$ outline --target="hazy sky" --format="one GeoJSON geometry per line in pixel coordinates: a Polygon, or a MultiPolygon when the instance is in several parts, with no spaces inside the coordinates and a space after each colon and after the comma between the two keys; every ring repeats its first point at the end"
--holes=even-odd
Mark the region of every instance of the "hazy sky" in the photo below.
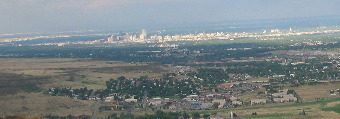
{"type": "Polygon", "coordinates": [[[134,28],[163,27],[169,25],[180,25],[221,21],[238,20],[269,19],[306,17],[323,16],[340,16],[340,0],[0,0],[0,33],[47,31],[51,31],[90,30],[114,30],[134,28]]]}

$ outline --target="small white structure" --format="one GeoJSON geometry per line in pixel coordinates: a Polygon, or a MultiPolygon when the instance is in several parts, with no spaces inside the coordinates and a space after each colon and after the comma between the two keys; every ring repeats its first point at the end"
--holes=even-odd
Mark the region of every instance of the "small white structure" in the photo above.
{"type": "Polygon", "coordinates": [[[130,103],[137,103],[137,99],[125,99],[125,102],[130,103]]]}
{"type": "Polygon", "coordinates": [[[244,102],[238,101],[232,101],[232,105],[242,105],[243,103],[244,102]]]}
{"type": "Polygon", "coordinates": [[[105,100],[105,102],[112,102],[114,100],[114,96],[109,96],[111,97],[106,97],[105,100]]]}

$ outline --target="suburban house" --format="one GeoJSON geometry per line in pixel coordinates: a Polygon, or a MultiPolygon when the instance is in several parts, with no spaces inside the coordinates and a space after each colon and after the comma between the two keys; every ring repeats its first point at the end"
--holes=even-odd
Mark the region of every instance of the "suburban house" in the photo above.
{"type": "Polygon", "coordinates": [[[137,99],[125,99],[125,102],[130,103],[137,103],[137,99]]]}
{"type": "Polygon", "coordinates": [[[169,108],[171,110],[177,110],[177,109],[176,105],[170,105],[169,108]]]}
{"type": "Polygon", "coordinates": [[[285,90],[279,90],[279,93],[273,93],[272,96],[275,97],[283,97],[283,95],[287,95],[288,93],[288,89],[283,89],[285,90]]]}
{"type": "Polygon", "coordinates": [[[243,103],[244,102],[238,101],[232,101],[232,105],[242,105],[243,103]]]}
{"type": "Polygon", "coordinates": [[[289,94],[287,95],[283,95],[283,97],[279,98],[274,98],[273,101],[276,102],[292,102],[297,101],[297,100],[296,96],[295,98],[293,94],[289,94]]]}
{"type": "Polygon", "coordinates": [[[212,102],[212,104],[217,103],[219,104],[218,108],[220,109],[223,108],[223,107],[226,103],[225,99],[214,99],[212,102]]]}
{"type": "Polygon", "coordinates": [[[105,102],[113,102],[114,100],[114,96],[109,96],[111,97],[106,97],[105,100],[105,102]]]}
{"type": "Polygon", "coordinates": [[[252,104],[250,105],[263,104],[267,103],[267,100],[265,99],[251,99],[250,103],[252,104]]]}
{"type": "Polygon", "coordinates": [[[288,94],[288,89],[283,89],[285,90],[280,90],[279,93],[273,93],[272,96],[274,97],[273,100],[275,102],[290,102],[297,101],[297,98],[292,94],[288,94]]]}
{"type": "Polygon", "coordinates": [[[231,101],[235,101],[239,98],[233,96],[229,98],[231,101]]]}

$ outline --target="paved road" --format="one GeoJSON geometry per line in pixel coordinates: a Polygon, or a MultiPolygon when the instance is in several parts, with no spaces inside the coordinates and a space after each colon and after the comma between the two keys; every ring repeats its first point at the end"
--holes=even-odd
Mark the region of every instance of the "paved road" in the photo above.
{"type": "Polygon", "coordinates": [[[99,114],[99,109],[102,101],[101,100],[97,100],[96,104],[95,104],[93,112],[92,119],[96,119],[98,112],[99,114]]]}
{"type": "Polygon", "coordinates": [[[144,91],[143,100],[143,109],[146,110],[147,108],[147,91],[144,91]]]}

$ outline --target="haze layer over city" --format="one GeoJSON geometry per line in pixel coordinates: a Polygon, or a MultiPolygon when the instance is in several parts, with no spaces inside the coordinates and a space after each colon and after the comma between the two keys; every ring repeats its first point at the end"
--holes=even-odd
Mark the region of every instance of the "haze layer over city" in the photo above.
{"type": "Polygon", "coordinates": [[[247,21],[252,23],[264,20],[281,19],[290,19],[292,20],[300,18],[317,17],[331,17],[340,15],[338,8],[339,0],[275,0],[215,0],[211,1],[201,0],[139,0],[140,1],[132,0],[60,0],[56,1],[38,0],[2,0],[0,3],[1,18],[0,25],[1,27],[0,32],[5,33],[40,32],[55,32],[81,30],[93,30],[126,31],[143,29],[155,29],[159,30],[164,28],[203,27],[209,25],[231,24],[235,22],[247,21]]]}
{"type": "Polygon", "coordinates": [[[45,119],[193,119],[245,119],[249,118],[326,119],[334,119],[340,116],[340,13],[339,0],[175,0],[6,0],[0,0],[0,119],[45,119]]]}

